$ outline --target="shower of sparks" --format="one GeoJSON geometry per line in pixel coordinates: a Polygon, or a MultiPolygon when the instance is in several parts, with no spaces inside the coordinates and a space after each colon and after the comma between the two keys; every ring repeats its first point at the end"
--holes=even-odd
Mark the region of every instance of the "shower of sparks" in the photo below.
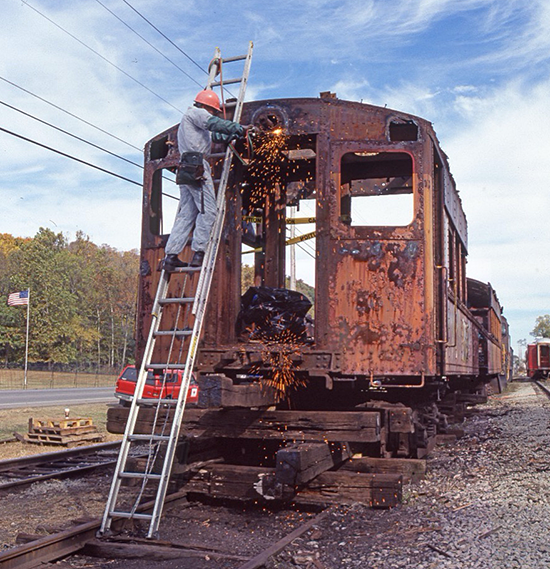
{"type": "Polygon", "coordinates": [[[301,355],[301,347],[304,342],[304,334],[295,332],[290,328],[274,331],[272,327],[268,329],[257,328],[250,337],[262,344],[262,370],[268,370],[268,377],[263,373],[262,384],[275,390],[275,396],[277,403],[290,397],[290,392],[306,384],[305,380],[296,374],[297,368],[292,356],[301,355]]]}
{"type": "Polygon", "coordinates": [[[254,158],[248,167],[248,181],[250,185],[250,199],[252,205],[263,205],[266,196],[278,191],[279,186],[283,182],[284,172],[284,166],[286,158],[283,152],[287,149],[289,138],[280,127],[267,134],[260,135],[254,145],[254,158]]]}

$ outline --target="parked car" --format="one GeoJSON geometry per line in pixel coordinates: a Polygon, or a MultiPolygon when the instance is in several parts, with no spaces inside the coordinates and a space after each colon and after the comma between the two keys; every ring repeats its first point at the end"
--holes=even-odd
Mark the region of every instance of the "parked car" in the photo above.
{"type": "MultiPolygon", "coordinates": [[[[183,370],[167,370],[165,374],[161,371],[154,370],[149,370],[147,375],[146,382],[143,393],[143,398],[168,399],[176,399],[179,395],[183,374],[183,370]]],[[[123,405],[129,405],[133,398],[135,391],[138,375],[138,371],[134,365],[128,365],[123,370],[116,382],[115,395],[123,405]]],[[[198,403],[199,388],[194,376],[192,376],[187,395],[187,403],[198,403]]]]}

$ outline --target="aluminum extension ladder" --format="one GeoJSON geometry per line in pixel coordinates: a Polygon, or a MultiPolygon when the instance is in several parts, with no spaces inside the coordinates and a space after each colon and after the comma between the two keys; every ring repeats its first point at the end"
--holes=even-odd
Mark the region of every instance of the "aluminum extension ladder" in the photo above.
{"type": "MultiPolygon", "coordinates": [[[[227,147],[221,176],[218,181],[217,200],[217,214],[203,262],[202,267],[180,267],[174,273],[182,273],[185,280],[181,288],[181,298],[167,297],[171,274],[162,269],[152,311],[151,324],[142,362],[112,483],[98,535],[103,535],[110,531],[113,518],[139,519],[149,523],[147,538],[156,538],[167,491],[191,378],[204,318],[225,217],[225,194],[231,166],[233,151],[227,147]],[[143,392],[149,370],[162,370],[166,378],[166,369],[184,370],[178,399],[143,399],[143,392]],[[151,434],[136,434],[135,430],[139,409],[146,407],[156,407],[151,434]],[[142,444],[148,442],[148,456],[140,461],[144,468],[129,470],[128,460],[133,443],[142,444]],[[161,336],[171,336],[171,343],[167,362],[152,362],[156,338],[161,336]],[[134,479],[142,482],[134,491],[138,495],[124,498],[132,504],[116,508],[123,479],[134,479]],[[150,482],[156,485],[153,512],[149,513],[138,511],[146,486],[150,482]],[[164,306],[174,304],[177,311],[176,323],[171,330],[160,330],[164,306]],[[178,361],[183,363],[170,363],[172,349],[176,338],[180,338],[182,347],[187,342],[187,354],[180,355],[178,361]],[[182,308],[189,318],[195,317],[192,330],[186,326],[178,328],[177,322],[182,308]],[[186,281],[195,278],[198,272],[198,281],[193,297],[185,297],[186,281]],[[166,406],[171,406],[174,410],[169,434],[163,434],[166,427],[166,406]],[[164,457],[159,459],[161,444],[165,447],[164,457]],[[162,460],[162,471],[158,474],[159,467],[154,465],[162,460]]],[[[210,64],[207,88],[213,88],[231,84],[241,84],[235,105],[233,121],[240,122],[250,67],[253,47],[251,41],[246,55],[222,59],[218,47],[210,64]],[[222,80],[220,72],[223,64],[244,60],[244,69],[241,77],[237,79],[222,80]],[[215,80],[220,74],[220,81],[215,80]]]]}

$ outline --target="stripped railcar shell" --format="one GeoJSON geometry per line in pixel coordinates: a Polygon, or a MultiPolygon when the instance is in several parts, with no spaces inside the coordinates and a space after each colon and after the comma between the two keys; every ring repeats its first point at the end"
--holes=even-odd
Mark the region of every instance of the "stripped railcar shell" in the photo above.
{"type": "MultiPolygon", "coordinates": [[[[252,212],[262,221],[255,225],[258,249],[253,255],[255,283],[284,289],[288,272],[285,255],[286,207],[307,199],[315,201],[315,316],[311,341],[300,345],[292,355],[295,369],[307,386],[296,391],[296,404],[351,407],[373,398],[428,400],[449,390],[472,390],[503,373],[501,308],[491,287],[466,278],[467,222],[449,166],[431,124],[422,118],[386,108],[340,100],[327,92],[319,98],[281,99],[245,103],[241,123],[255,125],[268,137],[284,132],[284,148],[278,153],[277,176],[260,175],[236,160],[227,194],[227,213],[200,347],[195,365],[199,373],[222,373],[237,381],[247,377],[270,374],[265,364],[265,347],[249,340],[235,327],[241,308],[241,282],[244,234],[243,217],[252,212]],[[369,203],[384,197],[388,214],[395,214],[395,222],[361,219],[372,214],[369,203]]],[[[159,277],[158,267],[172,219],[163,220],[163,190],[176,188],[164,182],[164,175],[178,165],[179,154],[169,143],[176,143],[177,124],[146,143],[145,152],[141,269],[137,334],[137,355],[140,360],[146,341],[152,303],[159,277]]],[[[213,148],[214,173],[220,168],[222,148],[213,148]]],[[[161,340],[154,361],[161,361],[168,348],[161,340]]]]}

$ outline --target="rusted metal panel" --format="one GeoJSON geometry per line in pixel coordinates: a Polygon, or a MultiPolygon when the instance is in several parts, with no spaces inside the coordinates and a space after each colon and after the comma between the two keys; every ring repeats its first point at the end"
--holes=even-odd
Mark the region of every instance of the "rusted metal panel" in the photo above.
{"type": "Polygon", "coordinates": [[[474,350],[476,345],[474,340],[474,336],[478,331],[472,320],[471,315],[464,307],[457,307],[455,303],[447,299],[447,338],[446,349],[445,374],[456,374],[473,375],[477,373],[477,366],[478,364],[477,355],[474,350]]]}

